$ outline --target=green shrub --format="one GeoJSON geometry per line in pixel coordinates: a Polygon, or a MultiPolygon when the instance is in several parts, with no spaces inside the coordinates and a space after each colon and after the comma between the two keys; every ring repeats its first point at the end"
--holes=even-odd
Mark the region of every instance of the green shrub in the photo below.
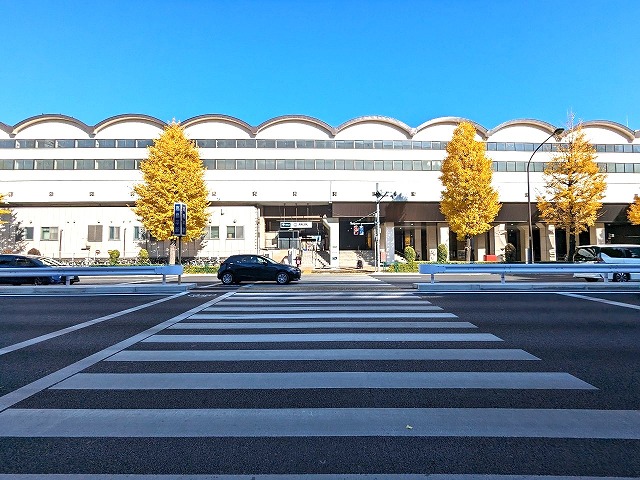
{"type": "Polygon", "coordinates": [[[141,265],[148,265],[150,264],[149,255],[148,251],[145,249],[140,249],[140,250],[137,257],[137,263],[141,265]]]}
{"type": "Polygon", "coordinates": [[[449,258],[449,254],[447,245],[442,243],[437,246],[437,263],[447,263],[449,258]]]}
{"type": "Polygon", "coordinates": [[[119,250],[110,250],[108,251],[109,257],[109,264],[112,265],[117,265],[120,254],[119,250]]]}
{"type": "Polygon", "coordinates": [[[414,248],[409,245],[405,247],[404,252],[404,256],[408,263],[412,263],[415,262],[416,254],[414,248]]]}
{"type": "Polygon", "coordinates": [[[218,265],[212,266],[206,266],[184,265],[184,273],[195,274],[217,274],[219,267],[218,265]]]}

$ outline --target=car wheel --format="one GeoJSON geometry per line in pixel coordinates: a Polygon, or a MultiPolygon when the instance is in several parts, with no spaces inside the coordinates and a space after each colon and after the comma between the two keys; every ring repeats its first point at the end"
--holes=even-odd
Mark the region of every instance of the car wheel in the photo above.
{"type": "Polygon", "coordinates": [[[278,272],[276,278],[276,282],[279,284],[285,284],[289,283],[290,279],[289,275],[285,272],[278,272]]]}
{"type": "Polygon", "coordinates": [[[613,276],[613,281],[616,282],[628,282],[630,279],[630,275],[627,273],[623,273],[616,272],[613,276]]]}
{"type": "Polygon", "coordinates": [[[234,278],[232,273],[228,272],[226,272],[221,276],[221,280],[223,284],[228,285],[232,284],[234,282],[234,278]]]}

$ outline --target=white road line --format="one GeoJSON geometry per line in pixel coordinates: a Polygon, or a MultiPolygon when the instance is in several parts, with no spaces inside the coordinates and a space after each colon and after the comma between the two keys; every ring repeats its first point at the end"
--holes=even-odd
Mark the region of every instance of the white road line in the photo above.
{"type": "MultiPolygon", "coordinates": [[[[264,320],[277,319],[306,318],[329,318],[333,319],[340,318],[354,319],[355,318],[364,318],[368,319],[379,318],[387,319],[391,316],[393,316],[392,312],[377,312],[363,313],[351,311],[343,312],[337,312],[330,311],[321,313],[310,313],[304,312],[298,313],[294,312],[288,313],[257,314],[252,312],[231,314],[229,313],[222,313],[218,314],[212,313],[200,313],[193,315],[192,319],[218,319],[222,320],[243,319],[266,319],[264,320]]],[[[453,318],[457,318],[456,314],[446,313],[416,312],[411,314],[411,318],[429,318],[434,319],[453,318]]]]}
{"type": "Polygon", "coordinates": [[[120,351],[125,349],[158,332],[190,316],[201,309],[220,301],[234,293],[230,292],[203,304],[146,330],[125,340],[72,364],[13,391],[5,395],[0,397],[0,412],[33,395],[103,360],[120,351]]]}
{"type": "Polygon", "coordinates": [[[572,293],[558,293],[561,295],[596,302],[602,303],[610,305],[622,307],[631,309],[640,310],[640,305],[637,305],[619,302],[590,296],[572,293]]]}
{"type": "Polygon", "coordinates": [[[294,389],[510,389],[551,389],[574,390],[595,390],[593,386],[567,373],[554,372],[381,372],[361,371],[363,372],[289,372],[267,373],[79,373],[51,387],[54,390],[224,390],[242,389],[247,390],[264,389],[271,390],[294,389]]]}
{"type": "MultiPolygon", "coordinates": [[[[326,306],[359,305],[363,305],[363,302],[355,301],[351,298],[346,298],[332,299],[341,302],[337,304],[326,300],[316,299],[296,299],[293,303],[289,300],[284,298],[269,299],[269,305],[276,305],[276,308],[283,308],[282,305],[299,307],[316,306],[326,306]]],[[[403,299],[376,299],[375,304],[369,306],[374,307],[385,307],[395,305],[416,306],[418,307],[431,305],[431,302],[425,300],[403,299]]],[[[239,300],[230,298],[224,302],[223,307],[229,307],[248,306],[253,308],[257,306],[265,306],[265,299],[255,299],[239,300]]],[[[366,300],[368,305],[371,300],[370,296],[359,300],[366,300]]]]}
{"type": "Polygon", "coordinates": [[[463,334],[443,333],[424,334],[420,333],[334,333],[330,334],[266,334],[212,335],[154,335],[146,338],[141,342],[150,343],[238,343],[299,342],[497,342],[502,340],[494,335],[481,333],[467,333],[463,334]]]}
{"type": "MultiPolygon", "coordinates": [[[[170,327],[167,329],[174,330],[208,330],[231,329],[316,329],[320,328],[351,329],[416,329],[459,328],[463,329],[478,328],[469,322],[436,322],[405,322],[401,321],[395,322],[328,322],[280,322],[276,323],[268,322],[237,322],[231,323],[227,322],[215,323],[210,322],[204,323],[191,323],[181,322],[170,327]]],[[[194,319],[193,315],[190,319],[194,319]]]]}
{"type": "Polygon", "coordinates": [[[167,301],[174,299],[187,294],[189,292],[182,292],[177,294],[140,305],[108,315],[84,322],[21,342],[1,348],[0,349],[0,356],[14,351],[34,345],[71,332],[75,331],[121,316],[167,301]]]}
{"type": "Polygon", "coordinates": [[[367,291],[340,291],[324,292],[320,293],[316,292],[295,292],[291,291],[285,292],[266,292],[244,291],[237,293],[239,299],[258,297],[274,297],[297,298],[309,297],[322,298],[347,297],[362,298],[369,298],[374,297],[383,299],[390,298],[416,298],[415,293],[408,292],[386,291],[381,290],[377,292],[375,289],[367,291]]]}
{"type": "Polygon", "coordinates": [[[134,362],[157,361],[161,362],[168,361],[206,362],[211,361],[286,361],[305,360],[314,361],[357,360],[417,360],[488,361],[492,360],[509,361],[536,361],[541,359],[519,349],[322,349],[300,350],[233,350],[126,350],[109,357],[105,361],[129,361],[134,362]]]}
{"type": "Polygon", "coordinates": [[[351,437],[374,436],[403,437],[461,437],[542,438],[640,439],[640,410],[525,409],[463,408],[382,408],[362,409],[347,408],[343,409],[144,409],[113,409],[105,410],[83,409],[11,409],[0,413],[0,437],[38,437],[95,438],[99,437],[122,438],[147,437],[153,438],[218,437],[351,437]]]}
{"type": "Polygon", "coordinates": [[[426,304],[418,305],[408,305],[396,303],[368,305],[364,305],[356,303],[334,305],[325,302],[324,304],[312,306],[292,304],[271,306],[263,306],[240,304],[232,306],[222,306],[214,308],[209,308],[204,311],[209,312],[215,312],[219,313],[226,312],[238,312],[242,310],[242,307],[254,309],[258,307],[261,313],[274,312],[318,312],[319,310],[342,311],[355,311],[362,312],[371,311],[378,312],[384,310],[391,312],[400,311],[408,312],[431,311],[443,311],[441,307],[426,304]]]}

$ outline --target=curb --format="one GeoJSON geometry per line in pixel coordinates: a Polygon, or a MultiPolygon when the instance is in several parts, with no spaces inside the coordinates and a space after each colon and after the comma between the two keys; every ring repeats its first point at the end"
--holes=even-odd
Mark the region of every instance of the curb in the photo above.
{"type": "Polygon", "coordinates": [[[466,292],[497,291],[523,291],[556,292],[560,291],[565,292],[582,292],[586,291],[595,292],[612,292],[610,291],[637,293],[640,291],[640,285],[631,283],[616,283],[612,282],[588,283],[566,283],[556,282],[552,283],[536,282],[513,282],[509,283],[489,282],[466,283],[456,282],[438,282],[434,283],[413,283],[418,292],[433,292],[456,291],[466,292]]]}

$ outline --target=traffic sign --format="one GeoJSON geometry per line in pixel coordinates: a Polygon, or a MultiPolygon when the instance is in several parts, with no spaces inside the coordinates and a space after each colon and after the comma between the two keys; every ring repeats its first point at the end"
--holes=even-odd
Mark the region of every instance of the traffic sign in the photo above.
{"type": "Polygon", "coordinates": [[[186,236],[187,226],[187,205],[184,203],[175,202],[174,205],[174,230],[173,234],[179,237],[186,236]]]}

